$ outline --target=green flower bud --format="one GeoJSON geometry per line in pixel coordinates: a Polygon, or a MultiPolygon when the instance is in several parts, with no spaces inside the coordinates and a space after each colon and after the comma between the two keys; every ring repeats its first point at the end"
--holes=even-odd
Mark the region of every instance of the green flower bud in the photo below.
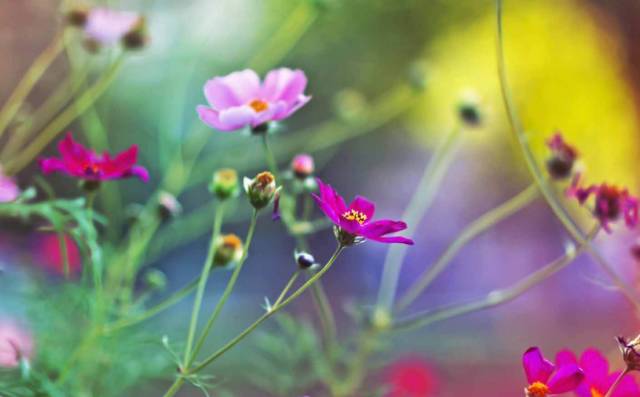
{"type": "Polygon", "coordinates": [[[233,169],[220,169],[214,173],[212,181],[209,186],[209,190],[220,200],[224,200],[237,195],[239,190],[238,185],[238,177],[237,172],[233,169]]]}
{"type": "Polygon", "coordinates": [[[146,272],[144,276],[144,281],[147,287],[152,290],[162,290],[166,287],[167,283],[167,278],[165,274],[159,270],[153,269],[146,272]]]}
{"type": "Polygon", "coordinates": [[[269,172],[265,171],[260,173],[254,178],[252,179],[245,177],[243,185],[252,206],[256,209],[261,209],[268,205],[273,199],[279,189],[276,185],[275,177],[269,172]]]}
{"type": "Polygon", "coordinates": [[[220,236],[216,242],[216,251],[214,256],[213,263],[216,266],[224,267],[230,264],[237,263],[242,258],[243,252],[243,244],[241,239],[236,234],[227,234],[227,235],[220,236]]]}

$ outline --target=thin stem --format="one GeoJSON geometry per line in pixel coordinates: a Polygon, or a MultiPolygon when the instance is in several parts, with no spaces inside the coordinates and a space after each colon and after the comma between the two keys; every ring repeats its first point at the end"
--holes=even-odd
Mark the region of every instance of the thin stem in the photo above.
{"type": "Polygon", "coordinates": [[[216,242],[219,237],[224,215],[224,202],[220,202],[219,206],[214,217],[214,221],[211,239],[209,245],[208,253],[203,265],[192,310],[190,325],[188,332],[187,342],[184,355],[184,362],[185,366],[190,362],[191,356],[191,350],[194,340],[201,306],[212,263],[216,250],[216,242]]]}
{"type": "Polygon", "coordinates": [[[337,330],[335,317],[326,293],[321,283],[318,281],[312,285],[312,293],[314,304],[318,313],[323,330],[323,334],[325,335],[327,347],[329,351],[334,346],[337,336],[337,330]]]}
{"type": "Polygon", "coordinates": [[[184,383],[185,381],[184,377],[179,376],[174,382],[164,395],[164,397],[171,397],[175,395],[180,389],[184,383]]]}
{"type": "Polygon", "coordinates": [[[425,270],[402,297],[397,306],[397,310],[404,310],[420,296],[420,295],[441,272],[447,267],[458,252],[470,241],[481,233],[487,230],[522,209],[528,206],[539,195],[536,184],[532,184],[524,190],[500,205],[488,211],[469,224],[447,248],[434,264],[425,270]]]}
{"type": "Polygon", "coordinates": [[[297,270],[290,278],[278,297],[272,307],[277,307],[282,301],[297,279],[301,271],[297,270]]]}
{"type": "Polygon", "coordinates": [[[329,270],[344,248],[339,245],[333,254],[322,269],[313,276],[280,304],[264,314],[252,324],[230,341],[217,351],[208,357],[190,371],[190,373],[196,373],[200,371],[237,344],[258,327],[263,322],[288,305],[303,293],[329,270]]]}
{"type": "Polygon", "coordinates": [[[61,131],[86,110],[103,94],[115,79],[122,64],[124,59],[124,52],[117,59],[103,75],[98,80],[95,84],[88,89],[77,99],[45,127],[19,154],[14,160],[7,163],[7,173],[12,175],[20,171],[34,159],[61,131]]]}
{"type": "Polygon", "coordinates": [[[631,371],[628,367],[625,370],[620,373],[608,390],[604,397],[609,397],[613,396],[614,393],[620,383],[624,377],[625,376],[631,371]]]}
{"type": "MultiPolygon", "coordinates": [[[[461,131],[460,127],[456,127],[448,133],[427,164],[420,181],[401,219],[410,221],[406,234],[410,236],[414,234],[421,220],[433,202],[436,192],[441,184],[445,173],[453,158],[453,151],[461,131]]],[[[378,295],[377,306],[387,312],[391,310],[395,299],[401,267],[407,252],[407,246],[396,244],[388,249],[383,268],[382,279],[378,295]]]]}
{"type": "Polygon", "coordinates": [[[270,146],[268,138],[268,134],[266,132],[262,134],[263,140],[263,145],[267,164],[269,169],[278,181],[278,176],[279,172],[277,162],[273,152],[270,146]]]}
{"type": "MultiPolygon", "coordinates": [[[[401,330],[406,330],[424,326],[436,322],[496,306],[513,300],[522,295],[530,289],[544,281],[571,263],[578,255],[586,250],[587,244],[585,243],[574,249],[569,250],[563,255],[559,257],[507,288],[490,292],[485,298],[469,303],[446,306],[442,308],[418,313],[406,319],[400,320],[393,324],[392,329],[396,331],[401,330]]],[[[590,242],[597,235],[599,228],[595,227],[588,237],[590,242]]]]}
{"type": "Polygon", "coordinates": [[[553,212],[573,239],[581,245],[587,243],[586,249],[599,265],[609,276],[615,285],[634,306],[640,311],[640,300],[633,289],[616,273],[612,265],[608,263],[598,250],[589,244],[584,234],[574,222],[563,206],[546,180],[529,145],[514,102],[511,95],[511,91],[508,83],[504,50],[503,15],[503,0],[496,0],[497,34],[497,56],[498,72],[503,100],[512,131],[522,151],[529,171],[553,212]]]}
{"type": "Polygon", "coordinates": [[[221,297],[208,320],[201,334],[191,355],[184,361],[186,362],[185,369],[188,369],[197,356],[204,344],[210,331],[221,312],[232,292],[239,276],[243,266],[246,261],[251,244],[254,235],[257,222],[258,210],[254,210],[245,241],[242,257],[237,264],[233,272],[221,297]]]}
{"type": "Polygon", "coordinates": [[[7,127],[24,102],[31,90],[40,79],[44,73],[57,57],[64,47],[64,33],[62,31],[55,35],[51,42],[36,59],[24,75],[0,111],[0,137],[6,131],[7,127]]]}

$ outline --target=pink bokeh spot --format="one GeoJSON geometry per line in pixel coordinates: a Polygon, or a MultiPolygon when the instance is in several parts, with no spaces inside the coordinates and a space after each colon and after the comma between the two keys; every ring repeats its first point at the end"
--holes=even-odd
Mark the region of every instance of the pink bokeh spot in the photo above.
{"type": "Polygon", "coordinates": [[[0,318],[0,367],[11,368],[17,367],[20,363],[20,359],[31,359],[34,347],[34,343],[30,333],[25,329],[20,326],[13,320],[0,318]]]}

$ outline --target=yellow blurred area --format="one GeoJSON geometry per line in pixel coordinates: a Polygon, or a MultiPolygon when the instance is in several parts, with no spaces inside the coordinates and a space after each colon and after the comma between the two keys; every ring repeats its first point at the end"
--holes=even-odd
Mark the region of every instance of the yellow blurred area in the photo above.
{"type": "MultiPolygon", "coordinates": [[[[573,1],[563,0],[507,1],[505,5],[505,47],[508,75],[519,111],[539,159],[543,161],[547,153],[544,143],[554,130],[560,129],[568,140],[577,146],[586,166],[586,182],[608,181],[637,187],[637,169],[635,165],[639,154],[636,134],[638,121],[632,89],[623,74],[623,60],[616,32],[598,20],[596,14],[573,1]]],[[[491,143],[497,140],[509,139],[505,115],[498,84],[496,61],[496,21],[495,10],[489,7],[481,17],[468,26],[452,26],[450,33],[442,35],[426,52],[429,68],[429,81],[424,101],[412,122],[417,124],[428,143],[438,134],[424,134],[424,130],[439,132],[455,124],[454,108],[462,92],[471,88],[477,91],[488,109],[488,124],[484,131],[468,135],[470,139],[491,143]]]]}

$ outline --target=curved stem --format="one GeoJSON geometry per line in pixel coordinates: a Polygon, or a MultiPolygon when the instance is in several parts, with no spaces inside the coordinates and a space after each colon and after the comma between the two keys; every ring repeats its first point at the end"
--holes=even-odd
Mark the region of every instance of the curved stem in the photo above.
{"type": "Polygon", "coordinates": [[[115,79],[122,64],[124,59],[124,52],[118,58],[93,86],[88,89],[77,99],[45,127],[19,154],[16,158],[6,164],[8,174],[13,175],[21,170],[27,165],[66,127],[93,104],[107,89],[115,79]]]}
{"type": "Polygon", "coordinates": [[[233,272],[221,297],[208,320],[190,356],[186,361],[185,369],[188,369],[197,356],[203,346],[210,331],[222,310],[233,290],[243,266],[246,261],[251,244],[254,235],[257,222],[258,210],[254,210],[245,241],[243,253],[233,272]]]}
{"type": "Polygon", "coordinates": [[[604,397],[612,397],[616,389],[624,377],[625,376],[630,372],[630,370],[627,366],[624,371],[622,371],[612,384],[607,392],[604,397]]]}
{"type": "MultiPolygon", "coordinates": [[[[406,234],[410,236],[414,234],[421,220],[433,202],[436,193],[453,158],[453,150],[461,132],[460,128],[456,127],[450,131],[436,150],[427,164],[420,181],[410,201],[401,218],[410,221],[406,234]]],[[[395,244],[388,249],[383,268],[382,279],[378,295],[377,305],[379,309],[390,311],[394,303],[401,267],[408,249],[405,245],[395,244]]]]}
{"type": "MultiPolygon", "coordinates": [[[[576,250],[571,250],[507,288],[490,292],[485,298],[470,303],[447,306],[442,308],[418,313],[406,319],[400,320],[393,324],[392,330],[397,331],[411,329],[424,326],[429,324],[492,307],[508,302],[522,295],[533,287],[541,283],[571,263],[578,255],[586,250],[587,243],[580,245],[576,250]]],[[[595,227],[588,237],[590,242],[595,237],[600,228],[595,227]]]]}
{"type": "Polygon", "coordinates": [[[297,279],[300,273],[299,269],[292,275],[287,283],[276,300],[272,307],[277,307],[282,301],[297,279]]]}
{"type": "Polygon", "coordinates": [[[24,102],[28,95],[47,69],[57,57],[64,47],[64,32],[62,31],[55,35],[52,41],[35,60],[16,87],[0,111],[0,137],[6,131],[7,127],[24,102]]]}
{"type": "Polygon", "coordinates": [[[573,239],[580,244],[587,243],[586,249],[599,265],[608,275],[616,286],[630,302],[635,306],[636,310],[640,310],[640,300],[633,289],[625,283],[615,271],[612,265],[608,263],[598,250],[590,245],[586,239],[584,234],[574,222],[560,202],[544,177],[528,144],[524,129],[517,112],[508,83],[504,53],[503,12],[503,0],[496,0],[497,32],[497,54],[498,72],[503,100],[512,131],[523,153],[529,171],[548,204],[556,216],[573,239]]]}
{"type": "Polygon", "coordinates": [[[528,206],[538,195],[538,190],[536,185],[532,184],[520,193],[498,206],[485,213],[468,225],[448,247],[432,266],[430,266],[420,275],[416,281],[401,298],[397,306],[397,310],[404,310],[420,296],[420,295],[441,272],[447,267],[458,252],[471,240],[483,232],[522,209],[528,206]]]}
{"type": "Polygon", "coordinates": [[[207,256],[204,262],[200,278],[198,284],[196,295],[192,309],[192,313],[188,333],[187,342],[184,355],[184,362],[185,368],[191,359],[191,350],[195,336],[198,320],[200,310],[213,259],[216,251],[216,242],[220,233],[224,212],[224,202],[220,202],[220,205],[215,214],[213,228],[207,256]]]}

